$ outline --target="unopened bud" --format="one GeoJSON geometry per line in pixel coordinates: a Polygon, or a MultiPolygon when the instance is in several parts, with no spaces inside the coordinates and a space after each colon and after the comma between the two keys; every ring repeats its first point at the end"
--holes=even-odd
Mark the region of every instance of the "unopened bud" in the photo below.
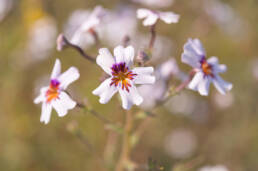
{"type": "Polygon", "coordinates": [[[150,59],[148,55],[146,55],[148,54],[143,51],[139,51],[137,57],[136,58],[137,62],[141,63],[142,64],[143,64],[149,60],[150,59]]]}
{"type": "Polygon", "coordinates": [[[67,48],[68,43],[69,45],[68,41],[63,34],[60,34],[57,39],[56,44],[57,42],[57,49],[58,51],[62,51],[66,46],[67,48]]]}

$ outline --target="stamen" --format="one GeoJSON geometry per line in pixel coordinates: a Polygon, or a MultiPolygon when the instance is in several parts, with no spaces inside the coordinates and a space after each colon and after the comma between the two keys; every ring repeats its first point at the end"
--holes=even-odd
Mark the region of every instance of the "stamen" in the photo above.
{"type": "Polygon", "coordinates": [[[59,87],[60,83],[59,81],[54,79],[55,80],[51,80],[49,87],[49,88],[46,93],[47,102],[49,102],[53,100],[54,99],[58,98],[59,94],[59,87]]]}
{"type": "Polygon", "coordinates": [[[212,76],[213,78],[213,72],[212,65],[208,63],[206,59],[204,58],[200,61],[202,70],[206,77],[207,76],[212,76]]]}
{"type": "Polygon", "coordinates": [[[125,62],[121,62],[123,63],[114,64],[111,69],[112,69],[112,77],[113,75],[112,82],[111,81],[110,86],[115,85],[117,87],[121,82],[122,90],[126,89],[129,93],[129,87],[131,87],[131,83],[130,85],[129,81],[134,79],[134,77],[138,74],[134,74],[132,71],[130,71],[128,67],[127,67],[125,62]]]}

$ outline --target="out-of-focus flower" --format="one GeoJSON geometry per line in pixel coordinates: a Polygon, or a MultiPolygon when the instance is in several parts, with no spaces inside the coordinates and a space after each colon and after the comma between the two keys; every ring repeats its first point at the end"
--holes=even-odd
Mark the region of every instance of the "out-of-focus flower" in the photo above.
{"type": "Polygon", "coordinates": [[[157,11],[146,9],[138,9],[137,12],[137,18],[142,19],[144,19],[143,24],[145,26],[151,26],[156,24],[159,19],[163,21],[168,24],[175,23],[177,23],[179,20],[179,15],[172,12],[165,12],[157,11]]]}
{"type": "Polygon", "coordinates": [[[256,60],[252,61],[252,65],[251,69],[252,67],[252,71],[253,77],[256,78],[254,79],[258,81],[258,59],[254,59],[256,60]]]}
{"type": "Polygon", "coordinates": [[[167,7],[173,4],[174,0],[131,0],[134,2],[149,6],[150,7],[156,7],[158,8],[167,7]]]}
{"type": "Polygon", "coordinates": [[[161,77],[165,79],[169,79],[169,77],[173,75],[177,75],[177,74],[179,71],[179,69],[175,59],[173,58],[172,58],[168,60],[162,64],[158,70],[159,73],[161,77]]]}
{"type": "Polygon", "coordinates": [[[229,171],[226,166],[222,165],[217,165],[215,166],[205,166],[199,169],[199,171],[229,171]]]}
{"type": "MultiPolygon", "coordinates": [[[[165,57],[171,56],[172,53],[175,47],[175,45],[173,41],[170,41],[172,40],[168,38],[163,36],[157,35],[153,49],[152,55],[150,60],[155,63],[161,62],[160,61],[161,59],[165,60],[165,57]]],[[[138,33],[133,37],[131,42],[134,47],[136,47],[136,51],[140,51],[146,47],[148,47],[149,39],[149,35],[145,34],[138,33]]]]}
{"type": "Polygon", "coordinates": [[[44,17],[37,20],[30,29],[29,32],[29,37],[25,56],[30,59],[25,59],[28,61],[26,62],[22,62],[28,64],[28,63],[32,63],[36,61],[41,60],[49,56],[52,49],[55,45],[55,41],[57,33],[57,27],[55,22],[52,18],[48,17],[44,17]]]}
{"type": "Polygon", "coordinates": [[[116,46],[121,43],[126,36],[127,36],[133,39],[135,36],[137,28],[137,21],[136,17],[135,10],[127,7],[121,6],[119,7],[121,8],[116,9],[113,11],[108,11],[105,20],[99,29],[99,33],[100,39],[112,46],[116,46]]]}
{"type": "Polygon", "coordinates": [[[0,0],[0,22],[4,19],[11,9],[13,5],[13,0],[0,0]]]}
{"type": "Polygon", "coordinates": [[[234,97],[232,93],[230,92],[225,95],[222,95],[216,92],[213,96],[213,101],[216,106],[221,109],[225,109],[231,106],[234,102],[234,97]]]}
{"type": "Polygon", "coordinates": [[[155,72],[155,76],[157,81],[152,85],[146,86],[148,85],[143,85],[138,88],[138,89],[140,93],[143,97],[145,99],[149,99],[144,101],[143,102],[141,105],[141,108],[146,109],[150,109],[154,107],[158,101],[162,100],[168,88],[168,84],[167,82],[171,76],[173,76],[177,77],[180,71],[174,58],[172,58],[170,59],[158,66],[155,72]],[[150,95],[151,93],[151,97],[150,95]]]}
{"type": "Polygon", "coordinates": [[[69,68],[68,70],[61,74],[61,64],[59,59],[57,59],[54,66],[51,76],[50,85],[46,87],[41,88],[40,93],[40,94],[36,99],[35,97],[34,103],[37,104],[42,102],[42,111],[40,121],[45,123],[45,124],[49,123],[52,109],[53,107],[57,112],[60,118],[61,117],[65,116],[67,114],[68,110],[73,109],[76,105],[76,104],[65,91],[68,86],[73,82],[77,80],[80,76],[77,68],[73,67],[69,68]]]}
{"type": "Polygon", "coordinates": [[[171,134],[167,136],[165,140],[164,145],[166,151],[171,157],[181,159],[187,158],[191,156],[195,150],[197,146],[197,139],[195,135],[190,130],[184,129],[175,129],[171,134]]]}
{"type": "Polygon", "coordinates": [[[171,97],[165,105],[165,106],[171,113],[172,114],[179,115],[183,115],[190,118],[197,123],[204,123],[208,120],[210,115],[209,110],[209,105],[207,101],[200,99],[199,99],[195,96],[194,95],[184,91],[177,95],[172,98],[171,97]]]}
{"type": "Polygon", "coordinates": [[[228,91],[232,89],[232,84],[225,81],[219,76],[219,73],[224,73],[227,69],[226,65],[220,64],[218,64],[218,60],[217,57],[212,57],[208,59],[206,59],[206,53],[201,43],[198,39],[189,39],[187,43],[184,46],[184,52],[181,59],[183,63],[185,63],[193,67],[196,71],[196,73],[192,80],[189,84],[189,88],[195,91],[198,91],[201,95],[206,96],[208,96],[210,83],[213,82],[214,85],[218,91],[222,94],[226,94],[226,91],[228,91]]]}
{"type": "Polygon", "coordinates": [[[248,30],[247,24],[234,10],[231,6],[219,0],[205,0],[204,3],[204,9],[205,11],[221,29],[222,30],[227,34],[232,36],[234,38],[238,38],[238,39],[246,35],[248,32],[247,28],[248,30]]]}
{"type": "Polygon", "coordinates": [[[93,36],[97,31],[98,27],[102,21],[106,13],[104,9],[100,6],[96,6],[92,12],[85,10],[78,10],[74,12],[68,20],[68,22],[66,25],[65,33],[71,42],[72,43],[86,48],[93,44],[94,44],[95,40],[93,36]]]}
{"type": "Polygon", "coordinates": [[[137,67],[133,69],[132,68],[134,56],[134,49],[131,45],[126,48],[121,46],[117,46],[114,50],[114,58],[107,48],[103,48],[99,50],[99,54],[96,60],[97,63],[106,73],[110,75],[110,78],[106,79],[100,86],[93,91],[93,94],[100,96],[99,102],[102,104],[106,104],[112,97],[118,91],[122,99],[122,105],[124,109],[130,109],[133,104],[139,105],[142,103],[143,99],[138,92],[134,84],[153,84],[155,81],[155,77],[150,75],[153,73],[153,67],[137,67]]]}

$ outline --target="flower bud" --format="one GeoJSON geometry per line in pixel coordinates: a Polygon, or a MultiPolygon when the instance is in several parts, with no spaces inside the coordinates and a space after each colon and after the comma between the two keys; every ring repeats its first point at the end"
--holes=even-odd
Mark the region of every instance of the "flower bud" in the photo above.
{"type": "Polygon", "coordinates": [[[60,34],[57,39],[56,44],[57,42],[57,49],[58,51],[62,51],[66,46],[67,48],[68,42],[68,41],[63,34],[60,34]]]}
{"type": "Polygon", "coordinates": [[[139,51],[137,57],[136,58],[137,62],[142,64],[146,62],[150,59],[148,55],[146,55],[148,54],[143,51],[139,51]]]}

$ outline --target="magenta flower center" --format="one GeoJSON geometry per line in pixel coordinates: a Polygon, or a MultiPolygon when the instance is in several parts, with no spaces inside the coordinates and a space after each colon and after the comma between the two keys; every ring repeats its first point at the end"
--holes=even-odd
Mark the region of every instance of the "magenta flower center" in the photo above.
{"type": "Polygon", "coordinates": [[[51,81],[49,87],[49,88],[46,93],[47,102],[49,102],[53,100],[54,99],[58,98],[59,94],[59,88],[60,82],[58,80],[54,79],[52,80],[51,81]]]}
{"type": "Polygon", "coordinates": [[[115,85],[117,87],[120,82],[123,90],[126,89],[129,93],[129,87],[131,87],[131,85],[129,81],[134,79],[134,77],[138,74],[135,74],[131,71],[130,71],[128,67],[127,67],[125,62],[120,62],[122,63],[115,64],[111,67],[112,73],[112,83],[111,81],[110,86],[115,85]]]}

